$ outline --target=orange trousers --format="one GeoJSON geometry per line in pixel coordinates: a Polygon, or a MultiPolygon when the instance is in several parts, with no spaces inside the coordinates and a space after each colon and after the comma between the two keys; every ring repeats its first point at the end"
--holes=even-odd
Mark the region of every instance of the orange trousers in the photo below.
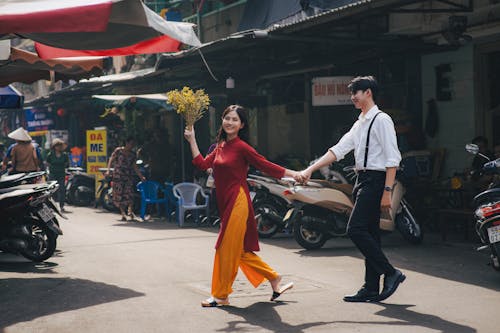
{"type": "Polygon", "coordinates": [[[241,187],[232,211],[221,243],[219,247],[216,251],[212,279],[212,296],[221,299],[227,298],[232,291],[232,285],[236,277],[239,267],[253,286],[256,287],[266,280],[275,280],[279,276],[275,271],[258,256],[254,252],[244,252],[244,238],[247,226],[247,221],[249,212],[248,203],[244,190],[241,187]]]}

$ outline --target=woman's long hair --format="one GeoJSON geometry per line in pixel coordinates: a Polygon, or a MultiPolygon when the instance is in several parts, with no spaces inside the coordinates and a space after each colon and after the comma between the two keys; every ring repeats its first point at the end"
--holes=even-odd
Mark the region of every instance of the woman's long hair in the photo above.
{"type": "MultiPolygon", "coordinates": [[[[238,115],[243,126],[238,133],[239,138],[249,144],[250,144],[249,139],[249,127],[248,116],[246,110],[242,106],[238,105],[229,105],[224,111],[222,115],[222,119],[230,112],[235,111],[238,115]]],[[[222,123],[218,131],[217,139],[217,143],[221,143],[222,141],[226,141],[227,135],[223,128],[222,123]]]]}

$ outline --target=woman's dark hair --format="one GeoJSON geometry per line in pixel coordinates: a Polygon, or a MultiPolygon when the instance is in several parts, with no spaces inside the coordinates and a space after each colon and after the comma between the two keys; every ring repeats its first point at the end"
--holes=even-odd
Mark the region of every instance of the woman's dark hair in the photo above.
{"type": "Polygon", "coordinates": [[[378,93],[378,84],[374,76],[358,76],[351,80],[351,81],[348,86],[349,90],[350,88],[351,93],[355,94],[358,90],[362,90],[363,92],[369,89],[370,89],[372,93],[373,101],[375,101],[377,97],[378,93]]]}
{"type": "MultiPolygon", "coordinates": [[[[222,115],[223,119],[229,112],[236,111],[241,122],[245,126],[239,130],[238,134],[239,138],[249,144],[249,129],[248,116],[246,110],[242,106],[238,105],[229,105],[224,111],[222,115]]],[[[221,123],[218,133],[217,138],[217,142],[219,143],[227,139],[227,135],[223,128],[221,123]]]]}

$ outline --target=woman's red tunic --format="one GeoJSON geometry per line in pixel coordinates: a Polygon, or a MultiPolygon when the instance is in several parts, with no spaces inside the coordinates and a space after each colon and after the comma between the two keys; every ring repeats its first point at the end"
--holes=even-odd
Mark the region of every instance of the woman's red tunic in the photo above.
{"type": "Polygon", "coordinates": [[[267,160],[252,147],[238,137],[229,141],[218,144],[214,151],[204,158],[200,154],[193,159],[193,164],[198,168],[202,170],[213,168],[216,188],[216,198],[221,220],[221,227],[218,239],[215,248],[219,248],[236,199],[239,192],[239,187],[243,188],[247,198],[249,209],[249,214],[247,222],[247,228],[244,241],[244,250],[248,252],[253,251],[259,251],[257,226],[246,180],[249,166],[250,165],[271,176],[277,178],[283,177],[285,172],[284,168],[267,160]]]}

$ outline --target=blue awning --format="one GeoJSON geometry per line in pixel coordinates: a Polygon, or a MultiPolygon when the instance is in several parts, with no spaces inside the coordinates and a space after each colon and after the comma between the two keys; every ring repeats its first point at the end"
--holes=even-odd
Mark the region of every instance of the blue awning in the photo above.
{"type": "Polygon", "coordinates": [[[0,87],[0,109],[13,109],[22,108],[23,103],[24,99],[23,95],[13,87],[11,85],[4,87],[0,87]]]}

